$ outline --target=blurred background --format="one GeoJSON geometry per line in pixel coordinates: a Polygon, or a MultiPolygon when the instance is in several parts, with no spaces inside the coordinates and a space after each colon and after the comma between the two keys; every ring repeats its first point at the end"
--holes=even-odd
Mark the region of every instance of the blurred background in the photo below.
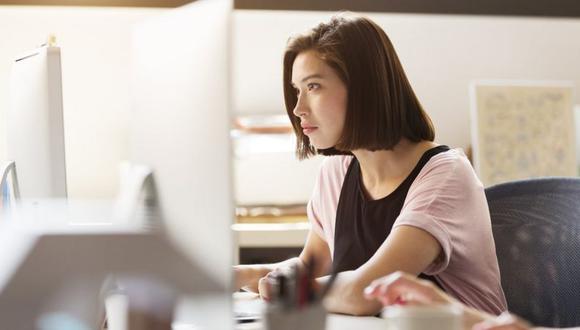
{"type": "MultiPolygon", "coordinates": [[[[246,234],[239,236],[239,245],[245,247],[251,261],[252,249],[281,248],[277,253],[289,254],[302,244],[307,227],[304,207],[310,195],[321,157],[299,162],[294,157],[295,141],[285,112],[282,90],[282,55],[288,37],[305,30],[328,18],[338,10],[349,10],[364,13],[381,25],[391,39],[416,93],[435,124],[438,142],[463,149],[469,154],[472,147],[469,86],[473,80],[572,81],[576,140],[580,141],[580,92],[580,7],[573,1],[529,1],[524,4],[496,1],[477,2],[417,0],[394,3],[371,1],[278,1],[234,0],[231,42],[232,129],[236,209],[239,226],[235,229],[246,234]]],[[[62,51],[63,94],[68,193],[70,198],[114,198],[119,188],[119,164],[129,157],[131,34],[135,23],[185,4],[191,1],[68,1],[0,1],[0,136],[5,136],[11,62],[19,55],[43,43],[53,33],[62,51]]],[[[6,141],[0,140],[0,158],[4,158],[6,141]]],[[[580,155],[580,142],[576,142],[576,151],[580,155]]]]}

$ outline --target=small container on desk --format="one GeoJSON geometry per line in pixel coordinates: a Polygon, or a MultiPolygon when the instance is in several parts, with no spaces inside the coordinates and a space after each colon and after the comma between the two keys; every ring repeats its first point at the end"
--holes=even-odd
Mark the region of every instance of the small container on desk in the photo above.
{"type": "Polygon", "coordinates": [[[326,324],[327,312],[322,303],[322,299],[327,289],[321,295],[314,290],[314,284],[315,280],[312,275],[313,273],[310,268],[300,269],[296,266],[287,274],[279,273],[268,278],[268,290],[270,300],[264,312],[263,319],[266,330],[325,330],[326,324]]]}
{"type": "Polygon", "coordinates": [[[264,321],[265,329],[272,330],[324,330],[326,326],[326,322],[327,312],[320,302],[300,309],[293,308],[291,309],[287,309],[283,307],[272,306],[266,309],[264,313],[264,321]]]}

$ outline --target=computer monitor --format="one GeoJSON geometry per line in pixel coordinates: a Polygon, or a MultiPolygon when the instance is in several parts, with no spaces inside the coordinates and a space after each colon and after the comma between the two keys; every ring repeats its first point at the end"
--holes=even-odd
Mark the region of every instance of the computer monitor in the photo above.
{"type": "Polygon", "coordinates": [[[201,0],[153,18],[136,26],[133,37],[133,99],[131,123],[130,163],[148,166],[152,171],[155,181],[163,226],[176,244],[198,265],[227,288],[231,288],[233,253],[233,235],[231,231],[234,215],[231,150],[229,133],[230,129],[230,83],[229,64],[231,15],[234,7],[231,1],[211,0],[201,0]]]}
{"type": "MultiPolygon", "coordinates": [[[[177,320],[183,324],[198,324],[207,329],[231,329],[231,269],[233,250],[231,226],[234,214],[229,132],[229,32],[232,1],[203,0],[168,12],[136,26],[134,40],[133,118],[131,140],[131,161],[151,169],[155,185],[144,185],[155,188],[163,232],[150,231],[130,225],[123,230],[114,224],[95,228],[96,224],[80,228],[64,224],[57,227],[49,225],[48,229],[25,225],[34,222],[39,212],[32,212],[30,220],[0,223],[1,244],[0,263],[0,314],[5,325],[14,328],[34,328],[42,315],[65,316],[94,325],[98,298],[95,292],[103,283],[104,275],[110,274],[133,278],[142,276],[154,283],[158,280],[190,297],[178,307],[177,320]],[[23,227],[19,234],[11,226],[23,227]]],[[[152,179],[147,171],[141,171],[138,177],[152,179]]]]}
{"type": "MultiPolygon", "coordinates": [[[[14,162],[18,177],[20,197],[25,198],[62,198],[67,196],[66,181],[64,134],[61,65],[60,48],[52,45],[49,43],[19,57],[13,62],[10,85],[10,95],[11,101],[7,116],[7,156],[9,160],[14,162]]],[[[6,193],[9,189],[3,188],[1,192],[6,193]]]]}

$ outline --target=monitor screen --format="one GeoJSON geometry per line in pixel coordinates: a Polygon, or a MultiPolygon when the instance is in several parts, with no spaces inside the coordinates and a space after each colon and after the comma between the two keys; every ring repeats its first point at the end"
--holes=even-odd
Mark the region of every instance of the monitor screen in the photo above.
{"type": "Polygon", "coordinates": [[[17,58],[13,63],[10,85],[11,104],[7,116],[7,152],[8,160],[14,161],[18,177],[20,196],[24,198],[58,198],[67,197],[66,182],[63,112],[61,66],[60,47],[45,45],[17,58]]]}
{"type": "Polygon", "coordinates": [[[7,228],[21,223],[3,224],[1,232],[3,247],[16,253],[6,255],[0,264],[8,265],[0,275],[0,311],[8,325],[32,324],[35,317],[62,311],[78,320],[93,324],[98,297],[93,293],[103,285],[103,275],[111,273],[164,281],[188,297],[179,305],[176,318],[181,324],[198,325],[205,329],[232,329],[231,292],[233,245],[231,226],[234,216],[231,176],[229,69],[229,52],[230,18],[233,6],[231,1],[200,0],[140,23],[135,27],[133,51],[133,101],[131,132],[131,162],[152,169],[161,219],[167,236],[146,233],[120,232],[118,228],[105,226],[98,230],[92,226],[85,229],[67,227],[67,232],[36,230],[32,235],[14,235],[7,228]]]}
{"type": "Polygon", "coordinates": [[[148,166],[153,171],[162,220],[170,237],[192,260],[226,288],[230,288],[232,275],[233,249],[231,226],[234,218],[230,137],[230,82],[229,65],[230,23],[233,4],[229,1],[205,1],[201,0],[169,12],[139,24],[133,36],[133,105],[131,117],[130,163],[148,166]]]}

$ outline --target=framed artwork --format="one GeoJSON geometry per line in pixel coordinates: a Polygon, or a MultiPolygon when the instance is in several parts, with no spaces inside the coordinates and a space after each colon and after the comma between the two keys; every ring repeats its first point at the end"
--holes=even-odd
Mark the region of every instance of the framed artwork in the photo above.
{"type": "Polygon", "coordinates": [[[479,177],[485,186],[513,180],[547,176],[577,176],[575,125],[573,107],[573,84],[565,82],[480,81],[475,81],[470,87],[472,144],[473,148],[473,164],[479,177]]]}

